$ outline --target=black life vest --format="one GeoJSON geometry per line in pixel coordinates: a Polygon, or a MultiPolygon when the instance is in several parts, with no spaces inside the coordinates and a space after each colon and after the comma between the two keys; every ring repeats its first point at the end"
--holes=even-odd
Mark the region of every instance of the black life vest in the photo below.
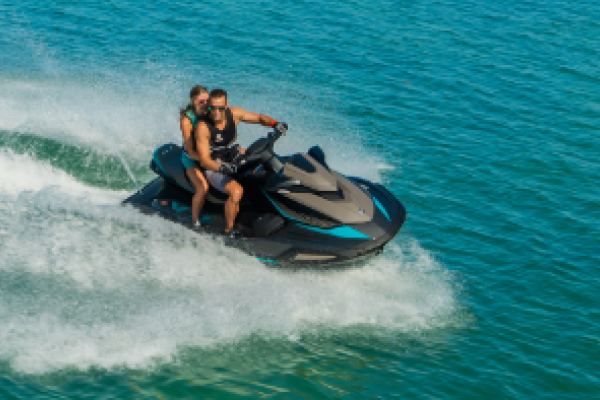
{"type": "Polygon", "coordinates": [[[229,108],[225,110],[226,118],[226,124],[224,129],[218,129],[214,124],[214,122],[207,118],[205,121],[210,131],[210,138],[211,158],[216,161],[227,162],[231,162],[239,153],[239,145],[236,145],[237,137],[237,131],[234,119],[231,111],[229,108]]]}

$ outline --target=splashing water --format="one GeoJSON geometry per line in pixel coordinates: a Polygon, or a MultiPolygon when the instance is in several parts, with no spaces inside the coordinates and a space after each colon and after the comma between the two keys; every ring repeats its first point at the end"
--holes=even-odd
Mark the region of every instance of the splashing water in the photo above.
{"type": "Polygon", "coordinates": [[[416,330],[439,325],[455,306],[453,290],[434,261],[415,243],[404,248],[392,247],[382,256],[363,268],[325,273],[280,271],[267,268],[250,256],[224,246],[221,241],[198,235],[158,217],[144,216],[132,208],[118,206],[125,193],[87,187],[65,173],[31,157],[4,150],[0,152],[0,200],[2,232],[0,250],[4,256],[0,264],[1,283],[0,316],[0,358],[8,360],[14,369],[29,373],[42,373],[68,367],[87,368],[93,366],[109,368],[117,366],[141,367],[172,358],[184,346],[203,347],[236,340],[255,333],[288,337],[318,326],[345,327],[364,324],[406,330],[416,330]]]}

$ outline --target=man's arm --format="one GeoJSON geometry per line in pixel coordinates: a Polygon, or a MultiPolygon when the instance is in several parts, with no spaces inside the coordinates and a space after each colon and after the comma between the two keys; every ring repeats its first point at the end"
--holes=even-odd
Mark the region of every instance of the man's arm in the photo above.
{"type": "Polygon", "coordinates": [[[277,121],[269,116],[249,112],[237,107],[231,108],[233,117],[237,125],[240,121],[243,122],[253,124],[259,124],[266,127],[273,127],[277,121]]]}
{"type": "Polygon", "coordinates": [[[215,161],[211,158],[210,147],[210,132],[205,122],[200,122],[196,128],[196,147],[198,151],[199,155],[198,161],[200,162],[201,166],[206,169],[218,172],[221,164],[215,161]]]}

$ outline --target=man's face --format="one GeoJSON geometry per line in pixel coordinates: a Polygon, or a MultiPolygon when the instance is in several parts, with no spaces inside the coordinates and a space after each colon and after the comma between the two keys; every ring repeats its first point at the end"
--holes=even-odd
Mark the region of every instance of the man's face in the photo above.
{"type": "Polygon", "coordinates": [[[216,122],[222,121],[225,117],[225,111],[228,107],[228,103],[225,97],[218,97],[214,98],[210,98],[209,101],[210,112],[210,117],[216,122]]]}

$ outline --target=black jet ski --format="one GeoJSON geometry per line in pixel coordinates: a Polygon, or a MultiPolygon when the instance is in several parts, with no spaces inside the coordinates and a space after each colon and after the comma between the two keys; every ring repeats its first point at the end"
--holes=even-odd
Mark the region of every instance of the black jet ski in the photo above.
{"type": "MultiPolygon", "coordinates": [[[[314,146],[306,152],[281,157],[274,152],[274,144],[283,135],[277,131],[257,140],[234,160],[239,169],[233,177],[245,188],[236,223],[243,236],[232,238],[225,235],[223,209],[227,196],[210,187],[202,213],[200,233],[222,235],[226,244],[240,249],[267,263],[280,265],[305,266],[342,264],[377,254],[398,232],[406,218],[406,210],[396,198],[382,186],[357,177],[346,177],[330,168],[320,147],[314,146]]],[[[149,167],[159,176],[123,202],[150,214],[157,214],[191,228],[191,200],[194,188],[186,176],[181,160],[183,148],[171,143],[160,146],[154,153],[149,167]]]]}

